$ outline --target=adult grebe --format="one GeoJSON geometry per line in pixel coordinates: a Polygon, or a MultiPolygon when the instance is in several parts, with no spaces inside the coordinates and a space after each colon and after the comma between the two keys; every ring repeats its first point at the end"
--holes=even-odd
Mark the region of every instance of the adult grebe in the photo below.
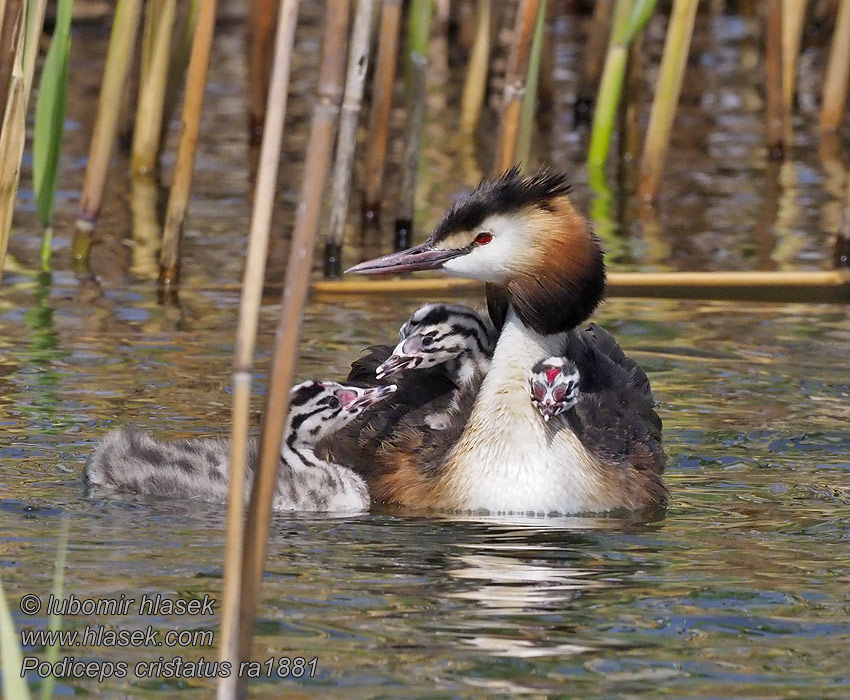
{"type": "Polygon", "coordinates": [[[399,341],[389,357],[376,370],[377,379],[392,377],[412,369],[422,369],[439,366],[447,377],[457,388],[450,397],[446,408],[424,417],[425,424],[433,430],[444,430],[463,401],[473,397],[490,367],[490,362],[497,337],[496,330],[487,318],[466,306],[438,303],[425,305],[416,310],[399,330],[399,341]]]}
{"type": "Polygon", "coordinates": [[[448,274],[487,281],[490,313],[501,330],[490,367],[467,417],[460,412],[452,425],[433,439],[414,422],[422,405],[413,407],[407,415],[397,402],[391,414],[376,416],[346,445],[347,463],[359,469],[369,483],[373,498],[424,508],[499,512],[574,513],[637,509],[664,503],[667,494],[661,479],[665,459],[661,443],[661,429],[646,376],[634,362],[625,357],[613,338],[599,327],[577,332],[574,327],[586,320],[602,299],[606,276],[600,244],[570,200],[565,175],[547,171],[525,178],[514,168],[496,180],[483,183],[445,215],[425,244],[357,265],[348,272],[371,274],[438,269],[448,274]],[[529,399],[528,375],[539,359],[564,355],[574,361],[586,386],[581,392],[595,394],[585,431],[607,438],[586,444],[572,426],[560,421],[544,422],[529,399]]]}
{"type": "MultiPolygon", "coordinates": [[[[325,382],[307,381],[292,388],[290,410],[285,429],[273,506],[274,510],[321,511],[360,511],[368,509],[370,502],[369,492],[362,478],[342,465],[318,459],[312,450],[317,440],[332,435],[369,407],[390,395],[395,389],[395,385],[366,389],[325,382]]],[[[87,462],[84,473],[89,483],[125,492],[165,497],[225,502],[228,494],[230,442],[223,439],[194,439],[166,442],[158,441],[143,433],[119,429],[107,435],[87,462]]],[[[257,461],[258,445],[255,439],[249,445],[248,475],[248,494],[257,461]]]]}

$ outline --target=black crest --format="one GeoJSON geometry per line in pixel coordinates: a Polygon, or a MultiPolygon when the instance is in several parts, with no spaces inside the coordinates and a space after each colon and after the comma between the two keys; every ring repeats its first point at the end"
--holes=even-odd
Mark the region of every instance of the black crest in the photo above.
{"type": "Polygon", "coordinates": [[[542,169],[533,175],[526,177],[522,176],[516,165],[495,180],[482,181],[475,190],[465,198],[455,203],[437,225],[431,237],[431,242],[436,242],[455,232],[473,230],[488,216],[509,213],[530,205],[545,206],[551,199],[568,194],[571,188],[564,173],[542,169]]]}

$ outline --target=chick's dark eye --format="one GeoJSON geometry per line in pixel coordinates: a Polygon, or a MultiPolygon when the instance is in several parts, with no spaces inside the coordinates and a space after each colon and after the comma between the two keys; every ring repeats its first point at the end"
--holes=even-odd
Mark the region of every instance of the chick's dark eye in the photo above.
{"type": "Polygon", "coordinates": [[[492,241],[492,235],[488,232],[479,232],[475,238],[475,242],[479,245],[485,245],[492,241]]]}
{"type": "Polygon", "coordinates": [[[340,405],[340,401],[338,397],[333,396],[329,398],[328,402],[328,406],[333,409],[337,409],[340,405]]]}
{"type": "Polygon", "coordinates": [[[434,344],[434,338],[431,336],[424,336],[422,340],[422,343],[423,347],[428,347],[434,344]]]}

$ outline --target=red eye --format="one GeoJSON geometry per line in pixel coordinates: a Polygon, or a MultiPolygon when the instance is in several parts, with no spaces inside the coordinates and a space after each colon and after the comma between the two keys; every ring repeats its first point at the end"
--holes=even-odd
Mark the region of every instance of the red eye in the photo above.
{"type": "Polygon", "coordinates": [[[492,235],[488,232],[481,232],[476,235],[475,242],[480,245],[485,245],[489,243],[492,239],[492,235]]]}
{"type": "Polygon", "coordinates": [[[538,382],[534,382],[532,385],[532,391],[536,400],[541,401],[544,399],[546,392],[545,386],[538,382]]]}

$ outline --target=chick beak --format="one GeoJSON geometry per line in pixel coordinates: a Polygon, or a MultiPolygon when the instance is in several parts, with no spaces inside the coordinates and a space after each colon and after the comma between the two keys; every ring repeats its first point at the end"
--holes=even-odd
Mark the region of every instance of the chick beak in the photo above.
{"type": "Polygon", "coordinates": [[[461,249],[435,249],[427,242],[418,246],[363,262],[350,268],[345,272],[368,275],[396,273],[425,270],[432,270],[441,268],[444,263],[468,251],[461,249]]]}
{"type": "Polygon", "coordinates": [[[358,411],[369,407],[381,401],[396,391],[397,386],[393,384],[365,389],[356,389],[359,396],[345,406],[348,411],[358,411]]]}

